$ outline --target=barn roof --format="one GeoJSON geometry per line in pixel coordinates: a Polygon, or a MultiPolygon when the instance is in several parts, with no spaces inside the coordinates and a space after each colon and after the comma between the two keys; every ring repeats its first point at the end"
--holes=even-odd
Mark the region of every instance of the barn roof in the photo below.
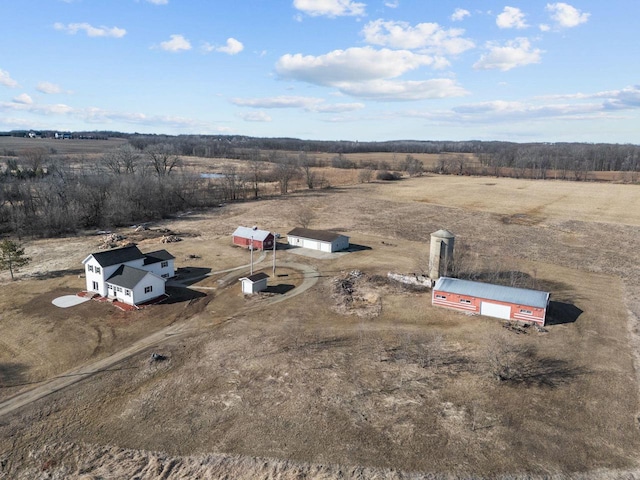
{"type": "Polygon", "coordinates": [[[156,251],[145,254],[144,265],[148,265],[170,260],[175,259],[175,257],[165,250],[164,249],[156,251]]]}
{"type": "Polygon", "coordinates": [[[290,231],[287,235],[326,242],[332,242],[340,237],[346,237],[343,235],[335,232],[324,230],[317,230],[302,228],[297,227],[290,231]]]}
{"type": "Polygon", "coordinates": [[[253,238],[255,240],[260,241],[264,241],[271,233],[268,231],[251,228],[247,227],[240,226],[234,231],[233,236],[249,239],[253,238]]]}
{"type": "Polygon", "coordinates": [[[144,256],[140,250],[134,245],[123,247],[106,251],[93,253],[82,262],[86,263],[91,256],[103,267],[106,267],[144,258],[144,256]]]}
{"type": "Polygon", "coordinates": [[[521,288],[510,287],[499,285],[445,277],[440,277],[437,281],[433,289],[439,291],[475,297],[490,300],[495,300],[515,304],[541,308],[546,308],[550,293],[541,291],[521,288]]]}
{"type": "Polygon", "coordinates": [[[106,281],[108,283],[132,290],[144,277],[150,274],[153,275],[151,272],[122,264],[106,281]]]}

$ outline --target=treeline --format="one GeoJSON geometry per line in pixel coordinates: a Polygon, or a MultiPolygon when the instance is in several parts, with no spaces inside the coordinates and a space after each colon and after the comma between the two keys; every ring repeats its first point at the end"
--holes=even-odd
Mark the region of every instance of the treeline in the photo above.
{"type": "Polygon", "coordinates": [[[55,159],[42,150],[27,150],[20,157],[6,159],[4,168],[0,167],[0,234],[11,234],[20,237],[45,237],[73,233],[83,229],[101,229],[135,224],[167,217],[185,210],[216,206],[224,202],[256,198],[266,193],[287,194],[293,181],[304,181],[308,189],[327,186],[326,181],[313,170],[313,160],[304,154],[292,155],[275,154],[267,158],[258,156],[241,168],[231,167],[213,177],[199,175],[184,168],[181,159],[173,145],[165,143],[154,143],[141,150],[126,144],[106,153],[95,164],[72,167],[73,159],[55,159]]]}

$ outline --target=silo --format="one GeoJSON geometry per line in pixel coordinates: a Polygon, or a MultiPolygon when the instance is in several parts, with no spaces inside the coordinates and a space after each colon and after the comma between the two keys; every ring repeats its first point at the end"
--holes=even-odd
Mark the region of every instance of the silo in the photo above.
{"type": "Polygon", "coordinates": [[[455,236],[447,230],[442,229],[431,234],[429,268],[429,276],[432,280],[436,280],[441,276],[447,276],[449,272],[452,261],[453,263],[454,245],[455,236]]]}

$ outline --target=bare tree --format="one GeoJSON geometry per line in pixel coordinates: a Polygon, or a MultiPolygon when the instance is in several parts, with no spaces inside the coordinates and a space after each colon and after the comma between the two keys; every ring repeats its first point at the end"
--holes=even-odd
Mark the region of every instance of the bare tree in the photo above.
{"type": "Polygon", "coordinates": [[[279,185],[281,195],[287,194],[289,190],[289,183],[299,175],[299,169],[295,161],[287,156],[285,156],[275,165],[273,173],[279,185]]]}
{"type": "Polygon", "coordinates": [[[308,228],[315,219],[316,218],[316,214],[313,208],[309,205],[304,203],[300,203],[295,211],[295,220],[298,225],[303,228],[308,228]]]}
{"type": "Polygon", "coordinates": [[[155,144],[147,147],[144,151],[150,165],[155,172],[159,177],[168,176],[176,168],[182,164],[181,159],[176,155],[174,147],[169,144],[155,144]]]}
{"type": "Polygon", "coordinates": [[[316,161],[314,157],[309,157],[306,151],[299,154],[299,164],[302,170],[306,184],[309,189],[313,189],[315,185],[316,175],[312,168],[316,165],[316,161]]]}
{"type": "Polygon", "coordinates": [[[135,174],[141,156],[140,151],[129,144],[124,144],[106,153],[103,157],[102,162],[107,169],[115,174],[135,174]]]}

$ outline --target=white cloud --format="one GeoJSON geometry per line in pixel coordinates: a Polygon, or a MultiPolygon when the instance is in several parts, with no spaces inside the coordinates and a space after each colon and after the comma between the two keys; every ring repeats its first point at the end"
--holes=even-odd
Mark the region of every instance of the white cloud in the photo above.
{"type": "Polygon", "coordinates": [[[551,29],[551,27],[547,24],[540,24],[539,27],[540,31],[545,32],[550,31],[551,29]]]}
{"type": "Polygon", "coordinates": [[[279,59],[276,65],[276,71],[281,77],[299,80],[320,85],[332,85],[338,82],[351,82],[385,78],[393,78],[420,67],[434,64],[434,58],[428,55],[416,54],[406,50],[375,49],[370,47],[356,47],[343,50],[337,50],[318,56],[295,54],[286,54],[279,59]]]}
{"type": "Polygon", "coordinates": [[[10,73],[1,69],[0,70],[0,85],[3,85],[7,87],[12,88],[18,87],[18,82],[12,78],[11,79],[10,73]]]}
{"type": "Polygon", "coordinates": [[[24,93],[19,95],[12,100],[15,103],[27,105],[29,105],[33,104],[33,100],[28,94],[24,93]]]}
{"type": "Polygon", "coordinates": [[[55,94],[62,93],[62,91],[61,87],[57,85],[50,82],[42,82],[38,83],[37,87],[36,87],[39,92],[47,94],[55,94]]]}
{"type": "Polygon", "coordinates": [[[232,37],[227,39],[225,46],[217,47],[208,43],[203,44],[203,49],[208,52],[213,51],[224,53],[231,55],[235,55],[239,53],[244,49],[244,45],[239,41],[232,37]]]}
{"type": "Polygon", "coordinates": [[[398,1],[400,0],[389,0],[384,3],[386,7],[391,8],[395,8],[399,7],[400,2],[398,1]]]}
{"type": "Polygon", "coordinates": [[[183,36],[179,34],[170,34],[170,40],[166,41],[160,43],[160,49],[171,52],[177,52],[190,50],[192,47],[190,42],[183,36]]]}
{"type": "Polygon", "coordinates": [[[255,111],[249,112],[241,115],[242,120],[253,122],[271,122],[272,118],[265,112],[261,111],[255,111]]]}
{"type": "Polygon", "coordinates": [[[365,10],[366,4],[353,1],[354,0],[293,0],[293,7],[311,16],[325,16],[333,18],[339,16],[360,16],[365,14],[365,10]]]}
{"type": "Polygon", "coordinates": [[[436,23],[422,23],[412,26],[408,22],[396,21],[386,21],[379,19],[365,25],[362,32],[367,42],[371,44],[406,49],[423,49],[431,53],[457,55],[476,46],[472,41],[462,37],[464,30],[460,29],[445,29],[436,23]]]}
{"type": "Polygon", "coordinates": [[[231,100],[234,105],[256,108],[265,108],[269,109],[282,108],[298,108],[310,112],[333,113],[358,110],[364,108],[364,104],[358,103],[326,104],[324,99],[315,97],[293,96],[275,96],[277,97],[254,98],[235,98],[231,100]]]}
{"type": "Polygon", "coordinates": [[[535,63],[540,63],[541,59],[542,50],[538,49],[532,49],[531,45],[528,39],[524,38],[518,38],[509,41],[503,46],[492,43],[487,44],[488,53],[482,55],[479,61],[474,64],[473,68],[482,70],[491,69],[498,69],[505,71],[522,66],[535,63]]]}
{"type": "Polygon", "coordinates": [[[440,98],[464,95],[468,92],[449,79],[434,79],[422,81],[394,81],[390,80],[423,66],[432,66],[438,63],[439,59],[426,55],[416,54],[406,50],[373,49],[369,47],[333,51],[321,56],[285,55],[280,58],[276,65],[276,71],[282,77],[306,82],[318,85],[334,87],[344,94],[380,100],[411,100],[427,98],[440,98]]]}
{"type": "Polygon", "coordinates": [[[520,29],[527,28],[528,26],[525,20],[525,15],[520,9],[515,7],[505,6],[503,12],[498,15],[496,19],[496,23],[499,28],[504,29],[508,29],[515,28],[520,29]]]}
{"type": "Polygon", "coordinates": [[[82,30],[90,37],[105,37],[122,38],[127,34],[126,30],[118,27],[104,27],[106,26],[95,27],[87,23],[73,23],[66,25],[58,22],[53,25],[56,30],[65,31],[70,34],[75,34],[82,30]]]}
{"type": "Polygon", "coordinates": [[[583,13],[574,7],[566,3],[560,2],[559,3],[547,4],[546,10],[550,12],[552,18],[560,28],[571,28],[587,22],[590,15],[590,13],[583,13]]]}
{"type": "Polygon", "coordinates": [[[157,5],[165,5],[169,3],[169,0],[145,0],[149,3],[151,3],[157,5]]]}
{"type": "Polygon", "coordinates": [[[453,21],[461,21],[466,17],[471,15],[471,14],[468,10],[460,8],[456,8],[454,12],[451,16],[450,19],[453,21]]]}

